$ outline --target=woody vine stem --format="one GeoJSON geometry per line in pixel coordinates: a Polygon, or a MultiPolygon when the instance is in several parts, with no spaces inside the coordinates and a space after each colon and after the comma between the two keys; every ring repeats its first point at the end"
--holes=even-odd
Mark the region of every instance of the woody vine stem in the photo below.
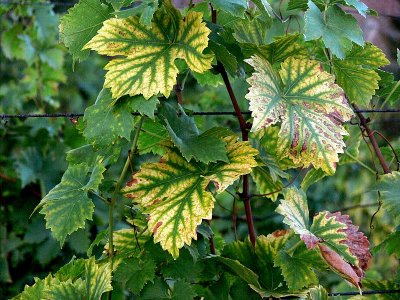
{"type": "MultiPolygon", "coordinates": [[[[236,114],[240,127],[243,142],[244,141],[248,141],[248,129],[242,113],[239,106],[235,95],[231,85],[229,79],[228,75],[223,65],[218,60],[217,65],[217,70],[221,75],[227,90],[236,114]]],[[[253,246],[255,246],[256,240],[256,236],[253,219],[250,201],[251,197],[249,189],[249,175],[242,175],[243,183],[243,189],[240,195],[243,200],[245,209],[248,228],[250,240],[253,246]]],[[[217,22],[217,11],[211,6],[212,21],[215,25],[217,22]]]]}

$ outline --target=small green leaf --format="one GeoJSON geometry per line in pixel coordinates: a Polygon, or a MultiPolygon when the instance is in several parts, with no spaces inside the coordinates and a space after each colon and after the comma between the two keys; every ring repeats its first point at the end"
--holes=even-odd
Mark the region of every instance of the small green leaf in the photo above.
{"type": "Polygon", "coordinates": [[[113,98],[117,99],[126,94],[133,96],[141,94],[147,99],[160,93],[168,97],[175,83],[179,71],[175,63],[176,58],[184,59],[191,70],[201,73],[211,68],[213,55],[202,53],[208,43],[208,36],[210,31],[202,20],[202,13],[190,12],[183,20],[178,10],[169,5],[164,4],[163,9],[159,9],[154,16],[151,29],[141,24],[139,18],[134,16],[124,19],[113,18],[104,22],[103,26],[92,40],[85,45],[85,49],[92,49],[101,54],[119,58],[112,59],[105,67],[108,71],[106,75],[105,86],[111,88],[113,98]]]}
{"type": "Polygon", "coordinates": [[[172,300],[190,300],[194,299],[197,295],[193,288],[193,285],[189,283],[182,281],[176,281],[174,285],[171,297],[172,300]]]}
{"type": "Polygon", "coordinates": [[[93,256],[87,262],[85,266],[84,279],[85,277],[85,287],[86,291],[84,299],[92,300],[96,300],[101,299],[102,294],[108,291],[112,291],[111,278],[112,278],[109,264],[97,265],[93,256]]]}
{"type": "Polygon", "coordinates": [[[399,202],[400,196],[400,172],[393,171],[391,174],[387,174],[380,176],[379,180],[375,187],[376,189],[380,191],[382,204],[383,207],[387,212],[394,220],[396,226],[400,224],[400,200],[399,202]]]}
{"type": "Polygon", "coordinates": [[[138,144],[139,153],[144,154],[152,152],[153,154],[164,155],[166,150],[164,146],[170,141],[168,130],[160,122],[156,122],[151,120],[145,120],[145,122],[143,123],[139,137],[138,144]]]}
{"type": "Polygon", "coordinates": [[[303,180],[301,184],[301,188],[305,191],[313,184],[319,181],[328,175],[322,170],[320,169],[310,169],[307,173],[303,180]]]}
{"type": "Polygon", "coordinates": [[[147,282],[151,281],[153,282],[155,275],[156,266],[154,262],[151,258],[147,257],[141,258],[132,258],[124,259],[118,266],[117,270],[115,271],[114,278],[117,281],[122,283],[127,289],[135,294],[139,294],[147,282]]]}
{"type": "Polygon", "coordinates": [[[60,39],[69,50],[73,57],[74,61],[83,61],[89,56],[89,50],[82,50],[83,46],[94,37],[98,29],[100,29],[104,21],[108,19],[112,11],[111,7],[103,4],[97,0],[82,0],[67,12],[69,13],[62,18],[59,28],[60,34],[60,39]]]}
{"type": "Polygon", "coordinates": [[[362,32],[358,24],[356,19],[352,16],[343,12],[338,6],[330,6],[325,12],[325,17],[316,5],[310,0],[308,2],[309,8],[305,14],[305,40],[308,41],[320,38],[321,37],[326,47],[330,49],[334,55],[341,59],[345,58],[346,52],[352,49],[352,42],[353,42],[363,47],[364,43],[362,32]]]}
{"type": "MultiPolygon", "coordinates": [[[[118,11],[114,13],[117,17],[122,18],[127,18],[133,16],[140,16],[139,19],[140,23],[146,26],[151,26],[151,22],[154,14],[158,7],[159,0],[142,0],[139,4],[133,7],[128,8],[121,11],[118,11]]],[[[131,2],[133,1],[128,1],[131,2]]],[[[121,7],[117,8],[118,9],[121,7]]]]}
{"type": "Polygon", "coordinates": [[[41,208],[40,213],[45,215],[46,224],[46,228],[50,228],[54,236],[60,243],[61,247],[63,245],[66,237],[68,235],[80,228],[84,228],[86,220],[92,220],[92,216],[94,209],[94,205],[87,195],[85,188],[87,181],[87,175],[89,168],[84,164],[74,165],[69,167],[62,177],[61,182],[50,191],[42,200],[36,209],[41,208]]]}
{"type": "Polygon", "coordinates": [[[318,279],[315,273],[312,269],[314,261],[312,260],[313,256],[306,250],[296,254],[290,255],[285,251],[283,250],[277,253],[277,255],[274,261],[276,266],[280,267],[285,280],[289,288],[289,290],[296,291],[308,286],[314,285],[318,283],[318,279]]]}
{"type": "Polygon", "coordinates": [[[91,174],[89,180],[85,186],[81,189],[88,191],[91,190],[97,191],[100,184],[103,179],[103,174],[106,169],[104,165],[103,164],[103,158],[99,156],[91,172],[91,174]]]}
{"type": "Polygon", "coordinates": [[[367,43],[364,48],[357,45],[353,47],[352,51],[348,54],[345,60],[333,59],[334,72],[338,84],[343,88],[348,99],[352,102],[365,107],[369,107],[370,101],[375,94],[375,90],[379,87],[378,82],[381,79],[378,74],[374,69],[381,66],[387,65],[389,62],[382,51],[374,45],[367,43]]]}
{"type": "Polygon", "coordinates": [[[235,16],[243,18],[243,15],[248,6],[246,0],[210,0],[210,2],[213,6],[216,9],[224,11],[229,13],[235,16]]]}
{"type": "Polygon", "coordinates": [[[115,102],[112,98],[110,91],[107,89],[103,89],[99,94],[95,104],[86,109],[84,119],[87,122],[83,134],[89,143],[98,146],[109,146],[115,143],[119,137],[123,137],[129,141],[131,133],[134,127],[134,118],[131,113],[129,102],[119,101],[114,105],[115,102]]]}
{"type": "Polygon", "coordinates": [[[45,293],[46,295],[44,299],[55,300],[65,300],[78,299],[82,299],[85,292],[85,285],[83,281],[79,279],[74,282],[70,280],[63,282],[54,283],[47,289],[45,293]]]}
{"type": "Polygon", "coordinates": [[[296,233],[302,235],[309,235],[309,213],[307,201],[305,193],[303,191],[296,188],[290,188],[284,190],[284,201],[283,199],[278,207],[277,206],[276,212],[284,216],[283,223],[287,224],[296,233]]]}
{"type": "Polygon", "coordinates": [[[349,6],[353,6],[362,16],[366,17],[366,13],[368,12],[368,6],[364,4],[364,3],[359,0],[345,0],[345,3],[349,6]]]}
{"type": "Polygon", "coordinates": [[[151,98],[147,100],[142,96],[136,96],[125,100],[129,102],[128,106],[132,109],[132,112],[138,112],[142,115],[145,115],[149,117],[154,120],[154,113],[158,104],[159,104],[159,101],[157,97],[151,97],[151,98]]]}
{"type": "Polygon", "coordinates": [[[167,125],[167,129],[171,138],[174,143],[180,150],[183,155],[189,162],[191,158],[204,163],[214,162],[220,160],[228,163],[228,160],[225,147],[226,145],[222,138],[228,134],[228,130],[222,129],[214,128],[200,134],[193,117],[188,117],[180,106],[180,115],[169,103],[163,103],[161,114],[165,117],[167,125]]]}

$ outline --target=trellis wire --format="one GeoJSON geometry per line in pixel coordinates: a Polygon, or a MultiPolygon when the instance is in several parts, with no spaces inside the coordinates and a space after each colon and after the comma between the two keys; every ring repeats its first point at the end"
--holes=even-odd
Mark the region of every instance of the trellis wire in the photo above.
{"type": "MultiPolygon", "coordinates": [[[[0,119],[23,118],[21,119],[28,118],[75,118],[84,116],[84,113],[36,113],[24,113],[20,114],[0,114],[0,119]]],[[[192,112],[188,111],[190,112],[185,112],[189,115],[198,116],[228,116],[230,115],[235,116],[237,112],[231,111],[204,111],[192,112]]],[[[371,109],[361,109],[359,110],[354,110],[354,112],[363,113],[400,113],[400,109],[379,109],[375,110],[371,109]]],[[[242,114],[245,115],[251,115],[251,111],[243,111],[242,114]]],[[[140,115],[140,113],[136,112],[132,112],[132,115],[140,115]]],[[[157,111],[155,114],[157,115],[157,111]]]]}

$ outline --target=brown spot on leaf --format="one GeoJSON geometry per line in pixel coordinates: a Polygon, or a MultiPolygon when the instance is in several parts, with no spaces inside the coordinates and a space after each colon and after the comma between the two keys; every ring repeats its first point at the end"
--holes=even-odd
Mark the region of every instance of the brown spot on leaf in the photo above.
{"type": "Polygon", "coordinates": [[[139,180],[136,178],[132,178],[132,180],[128,181],[127,186],[127,187],[131,187],[136,184],[137,184],[139,180]]]}
{"type": "Polygon", "coordinates": [[[158,223],[154,226],[153,230],[153,234],[157,234],[156,233],[158,229],[163,223],[164,222],[161,221],[157,222],[158,223]]]}
{"type": "Polygon", "coordinates": [[[271,233],[271,235],[275,237],[278,237],[283,236],[287,234],[289,234],[290,230],[277,230],[271,233]]]}

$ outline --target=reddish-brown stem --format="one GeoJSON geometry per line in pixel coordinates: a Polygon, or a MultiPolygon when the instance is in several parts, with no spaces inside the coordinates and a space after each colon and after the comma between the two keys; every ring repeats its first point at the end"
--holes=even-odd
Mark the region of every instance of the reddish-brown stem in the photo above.
{"type": "Polygon", "coordinates": [[[384,158],[376,140],[373,132],[368,125],[367,121],[361,112],[357,112],[359,109],[357,105],[353,103],[353,106],[360,121],[360,124],[367,134],[371,144],[383,170],[384,174],[388,174],[392,172],[391,171],[386,162],[384,158]]]}
{"type": "MultiPolygon", "coordinates": [[[[210,253],[213,255],[217,254],[216,253],[215,245],[213,237],[213,235],[211,235],[209,239],[210,247],[210,253]]],[[[209,220],[207,220],[207,222],[209,226],[211,225],[211,221],[209,220]]]]}
{"type": "MultiPolygon", "coordinates": [[[[247,125],[239,106],[235,95],[231,85],[229,79],[228,75],[222,63],[218,61],[217,64],[217,68],[221,75],[223,79],[224,83],[226,87],[239,122],[241,132],[243,141],[248,141],[248,132],[247,125]]],[[[247,221],[248,228],[250,240],[253,246],[255,246],[256,238],[255,230],[254,226],[252,213],[250,200],[251,196],[249,192],[249,175],[243,175],[243,190],[241,194],[244,204],[247,221]]],[[[217,22],[217,13],[211,5],[212,20],[213,24],[217,22]]]]}
{"type": "Polygon", "coordinates": [[[178,103],[181,105],[183,105],[183,102],[182,89],[181,85],[178,81],[174,87],[175,92],[178,100],[178,103]]]}

